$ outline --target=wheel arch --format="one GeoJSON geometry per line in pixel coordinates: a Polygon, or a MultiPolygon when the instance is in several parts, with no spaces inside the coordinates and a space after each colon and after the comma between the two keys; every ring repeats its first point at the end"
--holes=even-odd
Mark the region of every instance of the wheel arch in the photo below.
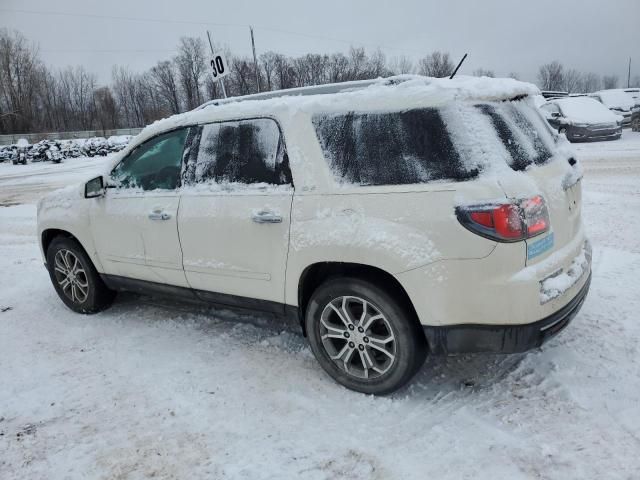
{"type": "Polygon", "coordinates": [[[91,261],[96,269],[100,272],[101,266],[96,257],[84,245],[80,238],[72,233],[70,231],[58,228],[46,228],[41,232],[40,239],[43,254],[46,264],[47,252],[49,247],[54,239],[58,237],[62,237],[71,239],[77,242],[91,261]]]}
{"type": "Polygon", "coordinates": [[[302,330],[306,337],[306,332],[304,321],[308,302],[312,294],[321,284],[330,279],[347,276],[359,278],[370,282],[390,292],[406,309],[416,322],[420,325],[419,318],[415,308],[407,292],[398,279],[388,272],[380,268],[365,264],[347,262],[329,261],[327,262],[319,262],[308,265],[302,272],[298,281],[298,297],[297,295],[299,318],[302,330]]]}

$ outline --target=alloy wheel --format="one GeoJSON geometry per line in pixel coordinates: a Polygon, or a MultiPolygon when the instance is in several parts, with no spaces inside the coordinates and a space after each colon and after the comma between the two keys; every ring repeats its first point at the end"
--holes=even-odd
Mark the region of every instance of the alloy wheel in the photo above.
{"type": "Polygon", "coordinates": [[[351,376],[362,379],[370,379],[379,377],[389,371],[396,359],[396,338],[388,320],[380,310],[370,302],[362,298],[354,296],[341,296],[330,301],[325,307],[322,313],[319,326],[322,344],[329,357],[342,371],[351,376]]]}
{"type": "Polygon", "coordinates": [[[80,304],[86,301],[89,293],[89,284],[86,272],[76,254],[70,250],[66,249],[61,249],[56,252],[54,259],[54,269],[56,281],[61,288],[64,294],[73,302],[80,304]]]}

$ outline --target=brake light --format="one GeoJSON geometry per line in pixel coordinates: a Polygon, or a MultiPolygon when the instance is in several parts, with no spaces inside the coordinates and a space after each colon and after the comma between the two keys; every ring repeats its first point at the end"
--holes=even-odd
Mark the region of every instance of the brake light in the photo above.
{"type": "Polygon", "coordinates": [[[531,198],[521,200],[510,203],[494,204],[496,203],[456,208],[456,213],[461,224],[474,233],[497,241],[508,242],[521,241],[541,234],[549,230],[550,226],[548,211],[543,197],[538,195],[531,198]]]}

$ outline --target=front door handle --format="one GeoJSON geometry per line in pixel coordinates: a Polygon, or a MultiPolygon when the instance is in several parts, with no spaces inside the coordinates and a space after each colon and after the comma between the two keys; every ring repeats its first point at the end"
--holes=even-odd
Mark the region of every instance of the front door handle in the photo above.
{"type": "Polygon", "coordinates": [[[172,216],[168,213],[160,211],[152,211],[148,216],[149,219],[154,220],[169,220],[172,216]]]}
{"type": "Polygon", "coordinates": [[[264,210],[253,214],[252,220],[257,223],[282,223],[282,216],[270,211],[264,210]]]}

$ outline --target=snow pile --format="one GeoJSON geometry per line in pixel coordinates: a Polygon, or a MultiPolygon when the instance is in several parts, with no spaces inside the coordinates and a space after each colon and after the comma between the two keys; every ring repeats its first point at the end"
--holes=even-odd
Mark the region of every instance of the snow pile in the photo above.
{"type": "Polygon", "coordinates": [[[129,135],[123,135],[119,136],[112,136],[107,139],[103,137],[95,137],[87,139],[53,140],[42,140],[33,144],[29,144],[23,139],[19,139],[17,144],[0,146],[0,161],[12,159],[16,154],[18,148],[26,148],[27,159],[33,162],[46,161],[47,159],[45,152],[50,149],[56,149],[63,159],[83,157],[105,156],[111,153],[120,151],[127,147],[133,137],[129,135]]]}
{"type": "Polygon", "coordinates": [[[565,117],[571,122],[576,124],[583,123],[591,124],[612,123],[623,120],[621,116],[615,114],[601,103],[592,98],[586,97],[570,97],[568,98],[554,100],[549,103],[556,103],[561,109],[565,117]]]}
{"type": "Polygon", "coordinates": [[[585,273],[589,272],[589,262],[587,257],[591,254],[588,250],[589,247],[584,246],[578,255],[573,260],[570,266],[556,275],[543,280],[540,285],[540,302],[543,304],[562,295],[579,281],[585,273]]]}

